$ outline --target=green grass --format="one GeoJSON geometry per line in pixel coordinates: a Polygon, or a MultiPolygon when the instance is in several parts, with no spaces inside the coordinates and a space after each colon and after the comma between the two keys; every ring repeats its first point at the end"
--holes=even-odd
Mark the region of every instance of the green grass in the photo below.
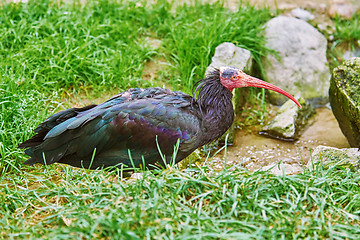
{"type": "Polygon", "coordinates": [[[0,13],[0,26],[2,30],[0,34],[0,44],[1,70],[10,78],[17,78],[16,83],[25,88],[37,89],[43,91],[64,90],[84,88],[96,89],[101,87],[107,89],[117,88],[122,89],[138,85],[137,79],[141,74],[145,61],[149,59],[153,53],[152,49],[145,45],[144,37],[147,26],[143,20],[149,15],[145,8],[136,8],[134,3],[118,4],[114,1],[102,1],[90,3],[82,7],[78,4],[55,6],[49,1],[30,1],[28,5],[16,4],[4,5],[0,13]],[[134,11],[126,11],[129,7],[134,11]]]}
{"type": "Polygon", "coordinates": [[[232,42],[239,46],[251,51],[256,61],[259,63],[260,57],[268,52],[265,46],[264,38],[260,35],[262,27],[271,16],[270,11],[265,9],[261,11],[257,10],[253,7],[245,6],[234,13],[230,13],[228,9],[222,7],[219,3],[211,5],[196,3],[190,6],[185,5],[176,9],[176,16],[165,20],[158,30],[158,35],[164,39],[164,47],[168,51],[185,89],[191,89],[195,80],[202,77],[207,67],[211,62],[211,58],[214,54],[215,47],[224,42],[232,42]]]}
{"type": "MultiPolygon", "coordinates": [[[[18,144],[32,136],[35,127],[53,113],[78,103],[77,99],[94,98],[119,92],[131,87],[149,87],[157,84],[143,79],[142,74],[147,62],[155,58],[164,58],[168,66],[156,73],[157,81],[189,93],[195,80],[202,78],[217,45],[225,41],[230,41],[251,51],[257,61],[267,52],[262,35],[262,26],[272,15],[268,9],[256,9],[245,4],[236,12],[230,12],[219,3],[205,4],[196,1],[191,5],[174,7],[170,2],[160,0],[151,5],[144,2],[107,0],[90,1],[83,6],[78,2],[67,4],[52,1],[40,0],[22,4],[6,4],[2,2],[0,6],[0,224],[0,238],[19,239],[180,239],[358,239],[360,235],[359,226],[359,174],[337,168],[312,170],[295,176],[275,176],[265,172],[250,173],[245,170],[232,167],[217,173],[207,166],[196,167],[180,170],[176,168],[160,171],[144,172],[142,179],[132,179],[124,180],[119,172],[91,171],[59,165],[29,167],[21,164],[26,158],[21,150],[17,149],[18,144]],[[149,45],[149,39],[159,39],[162,43],[160,47],[149,45]]],[[[251,114],[259,115],[265,109],[262,94],[259,111],[251,114]]]]}
{"type": "Polygon", "coordinates": [[[360,13],[355,13],[349,20],[347,19],[343,19],[338,17],[334,19],[336,29],[334,33],[334,38],[335,44],[338,44],[346,42],[352,44],[359,45],[358,41],[360,40],[360,13]]]}
{"type": "Polygon", "coordinates": [[[330,60],[330,65],[334,68],[341,64],[343,60],[343,56],[344,52],[348,50],[354,52],[359,51],[360,45],[360,13],[356,13],[349,19],[343,19],[337,16],[334,20],[335,30],[333,34],[333,39],[331,43],[331,46],[328,52],[330,60]]]}
{"type": "Polygon", "coordinates": [[[157,172],[144,172],[141,179],[122,180],[117,173],[110,173],[75,169],[62,166],[56,167],[52,165],[45,170],[37,168],[33,171],[19,171],[15,176],[4,178],[1,184],[0,205],[3,210],[0,214],[0,231],[2,235],[14,240],[20,237],[33,238],[79,239],[305,239],[358,239],[360,235],[359,225],[360,189],[359,185],[360,175],[341,169],[332,168],[327,170],[320,169],[293,176],[274,176],[266,172],[251,173],[234,167],[228,171],[212,172],[206,167],[181,171],[174,169],[157,172]]]}

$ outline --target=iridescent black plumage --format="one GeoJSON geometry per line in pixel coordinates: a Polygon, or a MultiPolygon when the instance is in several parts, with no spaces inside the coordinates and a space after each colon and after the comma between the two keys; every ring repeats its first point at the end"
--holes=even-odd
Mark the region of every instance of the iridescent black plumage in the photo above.
{"type": "Polygon", "coordinates": [[[129,157],[129,151],[136,167],[144,164],[151,169],[154,164],[164,164],[158,152],[157,142],[168,163],[169,163],[174,150],[174,146],[179,139],[180,143],[175,162],[182,160],[197,148],[218,138],[231,126],[234,118],[232,103],[232,93],[221,84],[218,69],[203,80],[199,81],[196,85],[195,93],[199,93],[197,99],[183,93],[160,88],[138,89],[130,89],[117,95],[100,105],[93,105],[82,108],[72,108],[53,115],[35,129],[36,135],[18,146],[22,148],[29,148],[24,152],[31,157],[24,164],[44,163],[44,156],[47,164],[51,164],[55,162],[64,163],[74,166],[95,169],[101,167],[121,166],[123,164],[132,167],[129,157]],[[90,163],[96,147],[96,153],[92,163],[90,163]]]}

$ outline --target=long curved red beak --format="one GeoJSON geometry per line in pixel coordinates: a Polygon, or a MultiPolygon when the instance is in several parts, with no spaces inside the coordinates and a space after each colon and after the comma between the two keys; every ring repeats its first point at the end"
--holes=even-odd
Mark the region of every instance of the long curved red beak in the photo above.
{"type": "Polygon", "coordinates": [[[238,86],[236,87],[252,87],[263,88],[271,90],[279,93],[285,96],[290,99],[300,108],[302,107],[301,105],[292,95],[278,87],[275,86],[269,83],[259,79],[246,74],[241,71],[239,71],[237,75],[238,77],[237,81],[236,81],[238,86]]]}

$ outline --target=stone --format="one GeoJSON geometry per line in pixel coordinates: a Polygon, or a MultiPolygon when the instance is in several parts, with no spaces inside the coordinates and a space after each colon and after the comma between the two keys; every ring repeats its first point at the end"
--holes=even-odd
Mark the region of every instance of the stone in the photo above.
{"type": "Polygon", "coordinates": [[[291,13],[294,17],[298,18],[305,21],[313,20],[315,18],[314,15],[313,15],[308,11],[301,8],[296,8],[292,10],[291,13]]]}
{"type": "MultiPolygon", "coordinates": [[[[252,64],[253,60],[250,51],[236,46],[232,43],[228,42],[225,42],[216,47],[214,55],[212,59],[212,63],[207,67],[205,75],[206,75],[210,72],[223,66],[230,66],[235,67],[251,75],[252,64]]],[[[248,88],[239,88],[234,90],[233,104],[234,106],[235,114],[238,114],[243,107],[246,101],[246,96],[250,93],[248,88]]],[[[212,148],[220,145],[218,144],[224,144],[226,139],[226,135],[229,134],[226,144],[232,144],[234,140],[234,123],[231,128],[218,140],[208,147],[212,148]]]]}
{"type": "Polygon", "coordinates": [[[278,111],[276,116],[258,133],[260,134],[269,137],[289,141],[294,141],[299,139],[304,130],[312,116],[315,114],[315,110],[311,104],[307,102],[302,98],[298,99],[303,108],[298,108],[296,104],[289,100],[284,104],[281,107],[278,111]]]}
{"type": "Polygon", "coordinates": [[[298,164],[293,164],[283,163],[281,162],[274,165],[265,166],[260,169],[262,171],[269,171],[273,174],[277,176],[290,175],[300,174],[303,170],[303,167],[298,164]]]}
{"type": "MultiPolygon", "coordinates": [[[[307,100],[311,100],[316,105],[324,105],[328,100],[328,92],[330,77],[330,73],[326,57],[327,41],[325,37],[316,29],[308,23],[302,20],[296,18],[283,16],[279,16],[272,19],[266,23],[265,36],[267,40],[266,46],[271,49],[275,50],[278,54],[269,54],[262,59],[265,80],[287,91],[293,95],[299,95],[307,100]]],[[[268,91],[270,100],[273,104],[280,105],[286,101],[286,98],[279,94],[268,91]]]]}
{"type": "Polygon", "coordinates": [[[328,13],[330,17],[334,18],[337,16],[348,19],[350,19],[355,11],[353,10],[355,9],[353,5],[347,0],[331,0],[329,5],[329,11],[328,13]]]}
{"type": "Polygon", "coordinates": [[[330,167],[337,166],[341,167],[346,168],[352,171],[357,171],[360,166],[360,152],[358,148],[346,148],[340,149],[332,147],[320,145],[314,149],[311,155],[311,160],[307,164],[307,168],[311,170],[315,169],[320,166],[326,169],[330,167]]]}
{"type": "MultiPolygon", "coordinates": [[[[343,58],[344,60],[348,60],[354,57],[360,57],[360,47],[357,46],[355,46],[351,51],[349,50],[345,51],[344,55],[343,53],[343,58]]],[[[360,41],[359,39],[358,44],[360,46],[360,41]]]]}
{"type": "Polygon", "coordinates": [[[331,80],[329,92],[330,103],[335,117],[339,124],[340,128],[347,139],[351,147],[360,147],[360,58],[355,57],[348,60],[333,70],[333,74],[331,80]]]}
{"type": "Polygon", "coordinates": [[[245,72],[249,72],[252,66],[252,59],[250,51],[239,47],[237,47],[232,43],[228,42],[225,42],[216,47],[215,52],[215,53],[212,59],[212,63],[210,64],[206,70],[206,75],[210,72],[223,66],[230,66],[235,67],[244,71],[245,72]]]}

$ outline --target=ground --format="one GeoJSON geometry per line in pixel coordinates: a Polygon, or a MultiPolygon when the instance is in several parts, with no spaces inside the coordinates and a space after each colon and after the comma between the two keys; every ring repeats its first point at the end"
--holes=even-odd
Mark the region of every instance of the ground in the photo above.
{"type": "MultiPolygon", "coordinates": [[[[275,174],[282,174],[283,170],[287,174],[297,174],[302,172],[307,163],[311,160],[310,156],[313,149],[319,145],[329,146],[339,148],[345,148],[350,146],[342,133],[332,112],[329,108],[324,107],[317,109],[317,113],[311,124],[304,132],[299,140],[294,142],[288,142],[264,137],[253,132],[251,133],[245,130],[238,131],[235,138],[234,146],[229,146],[227,150],[227,165],[240,165],[251,171],[257,170],[261,168],[265,170],[271,168],[271,172],[275,174]],[[274,166],[280,162],[282,163],[278,166],[274,166]]],[[[219,169],[223,167],[223,158],[224,152],[215,158],[212,162],[215,169],[219,169]]]]}

